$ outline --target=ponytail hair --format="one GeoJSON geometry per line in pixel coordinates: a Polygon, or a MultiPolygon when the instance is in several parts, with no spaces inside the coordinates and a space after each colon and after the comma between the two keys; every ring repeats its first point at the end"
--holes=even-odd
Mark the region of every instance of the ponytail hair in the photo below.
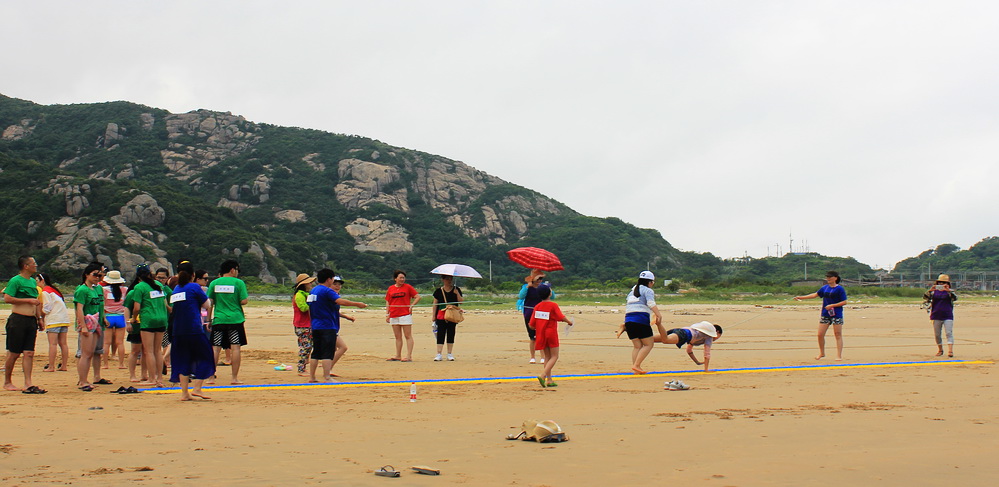
{"type": "Polygon", "coordinates": [[[54,282],[51,279],[49,273],[44,273],[38,272],[37,277],[44,281],[46,286],[50,288],[56,292],[60,297],[60,298],[64,298],[63,294],[59,288],[55,286],[54,282]]]}
{"type": "Polygon", "coordinates": [[[84,269],[81,275],[81,283],[85,284],[87,276],[93,272],[101,270],[104,268],[103,264],[96,262],[90,262],[84,269]]]}
{"type": "Polygon", "coordinates": [[[654,280],[648,279],[639,278],[637,283],[634,288],[634,297],[640,297],[640,286],[647,286],[654,280]]]}

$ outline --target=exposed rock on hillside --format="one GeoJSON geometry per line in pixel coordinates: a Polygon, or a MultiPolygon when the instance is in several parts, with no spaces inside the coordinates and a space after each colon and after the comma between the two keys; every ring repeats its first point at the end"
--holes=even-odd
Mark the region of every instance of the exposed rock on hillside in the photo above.
{"type": "Polygon", "coordinates": [[[31,134],[35,127],[32,123],[32,119],[22,119],[19,124],[11,125],[4,129],[2,136],[2,140],[19,140],[31,134]]]}
{"type": "Polygon", "coordinates": [[[354,248],[359,251],[384,252],[413,252],[413,245],[409,240],[409,235],[405,228],[385,220],[377,220],[373,221],[362,218],[357,218],[345,227],[346,231],[355,239],[356,244],[354,248]]]}
{"type": "Polygon", "coordinates": [[[255,125],[246,121],[243,117],[204,110],[181,114],[171,114],[165,118],[167,136],[170,141],[167,149],[161,150],[161,156],[171,175],[182,180],[186,180],[205,169],[213,166],[229,157],[249,151],[259,141],[260,136],[255,133],[258,129],[255,125]],[[181,142],[197,142],[196,146],[181,142]]]}
{"type": "Polygon", "coordinates": [[[383,188],[400,180],[400,174],[398,168],[354,159],[345,159],[338,162],[338,175],[341,181],[334,189],[338,201],[349,209],[366,208],[373,204],[379,203],[408,213],[407,192],[404,188],[394,190],[390,193],[383,192],[383,188]]]}
{"type": "Polygon", "coordinates": [[[166,214],[164,209],[158,205],[157,201],[146,193],[138,195],[121,208],[120,213],[123,219],[124,225],[135,224],[156,227],[162,225],[165,219],[166,214]]]}

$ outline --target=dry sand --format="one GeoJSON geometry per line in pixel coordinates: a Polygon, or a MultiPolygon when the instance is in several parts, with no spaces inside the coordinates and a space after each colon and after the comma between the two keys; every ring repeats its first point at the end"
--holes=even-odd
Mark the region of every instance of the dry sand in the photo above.
{"type": "MultiPolygon", "coordinates": [[[[419,380],[418,402],[409,402],[409,383],[345,388],[212,390],[212,401],[181,403],[177,394],[108,394],[128,379],[122,370],[107,371],[114,384],[86,393],[76,390],[73,372],[35,373],[37,383],[50,391],[46,396],[4,392],[0,404],[0,478],[5,486],[62,484],[89,485],[143,481],[145,485],[313,485],[591,485],[690,484],[724,486],[783,485],[990,485],[999,471],[995,458],[999,434],[999,398],[993,364],[942,364],[947,357],[937,358],[927,315],[916,306],[852,304],[847,309],[845,361],[822,360],[824,365],[927,361],[934,365],[789,369],[774,368],[815,364],[816,303],[770,309],[743,305],[666,305],[667,326],[685,326],[703,319],[731,326],[714,348],[713,366],[723,372],[704,374],[676,347],[658,345],[645,364],[648,371],[671,371],[662,375],[564,378],[557,389],[541,389],[536,380],[432,383],[446,378],[533,377],[542,367],[529,364],[523,323],[515,312],[471,311],[456,333],[455,362],[433,362],[434,344],[425,309],[417,317],[415,362],[385,362],[395,352],[392,334],[379,309],[356,312],[360,319],[342,330],[351,350],[335,371],[347,381],[419,380]],[[555,419],[572,440],[556,445],[504,440],[526,419],[555,419]],[[405,472],[400,480],[377,477],[372,471],[388,463],[405,472]],[[681,392],[663,391],[663,381],[679,377],[694,388],[681,392]],[[440,477],[419,476],[407,470],[414,464],[440,468],[440,477]],[[723,371],[749,367],[769,368],[751,372],[723,371]]],[[[556,375],[622,373],[629,369],[630,342],[612,337],[621,315],[609,307],[567,308],[577,320],[576,330],[564,338],[556,375]]],[[[251,307],[242,378],[249,384],[283,384],[301,382],[294,372],[275,372],[268,359],[293,364],[297,346],[290,324],[290,306],[251,307]]],[[[996,360],[998,303],[966,303],[957,308],[955,360],[996,360]]],[[[220,384],[226,383],[228,369],[222,366],[220,384]]],[[[37,349],[46,354],[41,335],[37,349]]]]}

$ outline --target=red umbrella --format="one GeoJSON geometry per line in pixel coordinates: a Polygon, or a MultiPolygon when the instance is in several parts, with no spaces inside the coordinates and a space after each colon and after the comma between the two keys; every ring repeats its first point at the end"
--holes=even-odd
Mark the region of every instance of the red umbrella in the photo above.
{"type": "Polygon", "coordinates": [[[548,271],[565,270],[557,256],[546,250],[533,247],[523,247],[507,251],[507,255],[511,260],[528,268],[548,271]]]}

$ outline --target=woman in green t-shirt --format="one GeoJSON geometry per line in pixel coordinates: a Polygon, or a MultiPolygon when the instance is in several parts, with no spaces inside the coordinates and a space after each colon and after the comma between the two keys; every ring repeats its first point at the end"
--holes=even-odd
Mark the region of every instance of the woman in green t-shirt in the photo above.
{"type": "Polygon", "coordinates": [[[160,345],[167,327],[169,310],[167,302],[168,291],[157,281],[153,277],[148,266],[144,265],[137,268],[137,277],[139,281],[134,288],[132,315],[141,315],[141,321],[140,326],[143,350],[143,359],[147,366],[149,385],[163,387],[162,370],[164,366],[162,349],[160,345]]]}
{"type": "Polygon", "coordinates": [[[81,356],[77,365],[77,369],[79,378],[77,386],[82,390],[88,392],[93,390],[95,384],[110,384],[111,382],[101,377],[101,368],[100,359],[94,360],[95,353],[103,347],[103,331],[106,326],[104,311],[104,300],[103,289],[99,284],[103,277],[103,265],[97,262],[92,262],[82,272],[83,283],[77,287],[74,293],[74,305],[76,313],[76,329],[80,336],[80,346],[81,356]],[[94,383],[88,382],[88,371],[93,368],[94,383]]]}

